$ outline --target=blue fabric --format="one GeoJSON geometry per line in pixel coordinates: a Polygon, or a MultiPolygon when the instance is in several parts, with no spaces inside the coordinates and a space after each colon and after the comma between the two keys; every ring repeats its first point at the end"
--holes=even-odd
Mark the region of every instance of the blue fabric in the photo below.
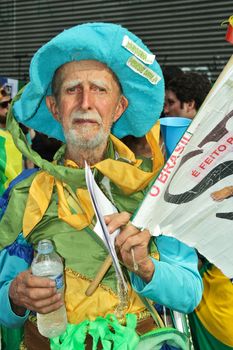
{"type": "Polygon", "coordinates": [[[121,138],[127,135],[144,136],[155,123],[159,117],[163,108],[164,100],[164,81],[161,69],[156,60],[151,64],[144,65],[157,74],[161,79],[157,84],[153,84],[144,77],[140,75],[127,66],[127,61],[134,55],[123,47],[122,43],[124,36],[128,36],[132,40],[146,52],[151,54],[149,50],[138,37],[124,28],[118,25],[109,23],[86,23],[66,30],[61,33],[39,49],[32,59],[30,67],[30,83],[26,86],[20,99],[14,104],[13,111],[16,119],[27,126],[54,138],[65,141],[63,131],[60,124],[52,116],[46,106],[45,99],[46,95],[51,94],[51,82],[56,69],[67,62],[85,60],[96,60],[104,63],[115,73],[119,80],[122,87],[123,93],[129,101],[129,106],[118,121],[114,124],[112,132],[116,137],[121,138]]]}
{"type": "MultiPolygon", "coordinates": [[[[9,298],[9,291],[10,285],[13,279],[21,272],[29,268],[30,264],[26,260],[21,258],[16,255],[9,255],[8,250],[4,248],[0,253],[0,296],[1,304],[0,323],[7,327],[12,328],[17,328],[22,326],[26,320],[28,316],[30,311],[28,310],[23,317],[17,316],[12,310],[9,298]]],[[[24,239],[21,234],[16,241],[20,245],[27,247],[27,245],[30,251],[30,246],[24,239]]]]}
{"type": "Polygon", "coordinates": [[[21,172],[15,179],[11,181],[8,187],[0,198],[0,219],[1,219],[7,207],[10,192],[13,187],[19,182],[23,180],[31,175],[35,172],[39,170],[38,168],[35,168],[31,169],[26,169],[21,172]]]}
{"type": "Polygon", "coordinates": [[[174,347],[170,345],[164,344],[161,349],[162,350],[180,350],[180,348],[174,347]]]}
{"type": "Polygon", "coordinates": [[[141,294],[145,297],[155,301],[172,309],[184,313],[190,313],[198,305],[201,299],[203,286],[201,277],[199,274],[197,266],[198,260],[197,255],[194,249],[189,247],[183,243],[174,238],[160,235],[162,236],[156,237],[156,242],[160,256],[160,260],[152,259],[155,267],[155,271],[151,281],[147,285],[140,277],[133,273],[130,273],[132,284],[137,293],[141,294]]]}
{"type": "Polygon", "coordinates": [[[34,251],[32,245],[27,242],[23,237],[21,233],[15,242],[14,242],[10,245],[5,247],[5,249],[11,257],[12,256],[16,256],[20,258],[26,260],[24,261],[30,265],[33,259],[34,251]]]}

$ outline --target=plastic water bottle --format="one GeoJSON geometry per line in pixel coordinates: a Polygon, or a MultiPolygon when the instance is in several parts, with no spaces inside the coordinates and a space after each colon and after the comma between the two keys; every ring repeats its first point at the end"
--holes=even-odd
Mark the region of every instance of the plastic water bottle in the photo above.
{"type": "MultiPolygon", "coordinates": [[[[56,281],[56,287],[59,293],[65,294],[64,293],[63,263],[60,257],[54,250],[53,243],[49,240],[40,240],[38,246],[38,253],[34,258],[31,266],[33,275],[52,279],[56,281]]],[[[44,336],[50,338],[56,337],[62,333],[66,330],[67,320],[66,310],[64,305],[57,310],[47,314],[43,314],[37,313],[37,326],[40,333],[44,336]]]]}

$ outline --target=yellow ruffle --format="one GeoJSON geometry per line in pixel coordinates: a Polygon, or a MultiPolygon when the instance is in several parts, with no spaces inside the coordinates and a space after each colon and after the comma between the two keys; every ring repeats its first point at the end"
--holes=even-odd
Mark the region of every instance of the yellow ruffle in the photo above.
{"type": "MultiPolygon", "coordinates": [[[[99,286],[92,296],[88,297],[85,294],[85,292],[88,287],[91,280],[88,280],[86,277],[74,272],[70,269],[66,269],[65,272],[66,289],[65,292],[65,302],[67,311],[68,321],[71,323],[79,323],[86,319],[95,320],[98,315],[104,317],[110,313],[114,313],[115,310],[119,303],[119,300],[116,294],[109,288],[101,284],[99,286]]],[[[138,318],[140,318],[140,313],[143,313],[145,310],[145,306],[137,295],[129,285],[129,299],[130,301],[128,306],[125,310],[125,314],[130,313],[138,314],[138,318]]]]}

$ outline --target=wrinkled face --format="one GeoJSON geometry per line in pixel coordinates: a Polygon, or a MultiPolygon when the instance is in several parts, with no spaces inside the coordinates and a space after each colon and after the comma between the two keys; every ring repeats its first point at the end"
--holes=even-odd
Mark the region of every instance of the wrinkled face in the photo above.
{"type": "Polygon", "coordinates": [[[196,114],[195,104],[194,101],[187,102],[183,102],[183,103],[179,100],[174,92],[170,90],[166,90],[165,97],[164,114],[167,116],[171,116],[182,117],[186,118],[193,119],[196,114]]]}
{"type": "Polygon", "coordinates": [[[59,88],[56,95],[56,100],[51,96],[47,96],[47,104],[56,119],[61,122],[68,145],[77,145],[84,148],[92,148],[96,147],[107,140],[113,123],[121,116],[127,105],[127,100],[121,95],[119,86],[111,71],[102,63],[92,60],[84,60],[78,62],[76,61],[68,63],[61,67],[56,74],[59,74],[59,88]]]}

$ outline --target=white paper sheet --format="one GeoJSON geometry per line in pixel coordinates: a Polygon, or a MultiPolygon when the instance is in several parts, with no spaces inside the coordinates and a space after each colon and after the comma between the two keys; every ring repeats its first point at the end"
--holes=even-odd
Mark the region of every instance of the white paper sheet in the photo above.
{"type": "Polygon", "coordinates": [[[117,276],[121,282],[125,290],[127,290],[127,284],[124,278],[122,270],[116,253],[115,246],[115,238],[118,234],[120,230],[116,230],[114,233],[110,234],[104,220],[104,216],[112,214],[117,212],[117,210],[100,189],[96,183],[93,175],[90,168],[86,162],[85,167],[85,174],[87,187],[89,192],[95,213],[97,219],[97,223],[94,230],[98,236],[102,239],[112,258],[114,267],[116,272],[117,276]]]}

